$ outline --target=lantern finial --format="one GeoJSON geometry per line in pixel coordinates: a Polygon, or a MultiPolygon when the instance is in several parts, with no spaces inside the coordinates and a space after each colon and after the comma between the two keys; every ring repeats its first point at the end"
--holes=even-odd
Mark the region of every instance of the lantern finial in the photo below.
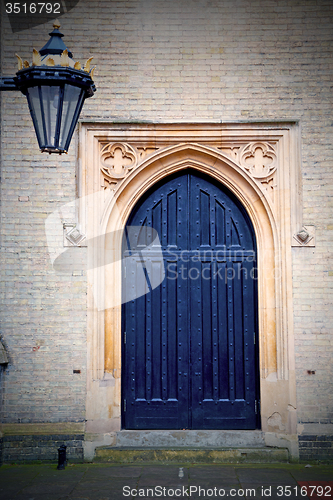
{"type": "Polygon", "coordinates": [[[53,28],[55,29],[59,29],[61,27],[60,23],[58,19],[56,19],[53,24],[53,28]]]}

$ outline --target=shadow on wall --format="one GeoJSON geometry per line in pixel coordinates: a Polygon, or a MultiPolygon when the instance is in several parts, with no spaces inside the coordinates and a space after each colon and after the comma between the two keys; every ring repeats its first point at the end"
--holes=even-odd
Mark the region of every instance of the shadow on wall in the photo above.
{"type": "Polygon", "coordinates": [[[4,346],[3,345],[1,341],[0,342],[0,362],[1,368],[2,368],[8,364],[8,360],[7,353],[4,346]]]}
{"type": "MultiPolygon", "coordinates": [[[[0,342],[0,403],[1,405],[2,396],[1,398],[2,387],[3,379],[2,381],[3,376],[3,372],[8,363],[8,359],[6,351],[1,341],[0,342]]],[[[3,461],[2,458],[3,441],[3,437],[1,431],[0,432],[0,465],[1,467],[3,461]]]]}
{"type": "Polygon", "coordinates": [[[53,21],[72,10],[78,4],[80,0],[59,0],[59,2],[56,1],[43,3],[33,2],[21,2],[23,3],[5,2],[5,11],[9,19],[12,31],[14,33],[33,28],[33,27],[53,21]]]}

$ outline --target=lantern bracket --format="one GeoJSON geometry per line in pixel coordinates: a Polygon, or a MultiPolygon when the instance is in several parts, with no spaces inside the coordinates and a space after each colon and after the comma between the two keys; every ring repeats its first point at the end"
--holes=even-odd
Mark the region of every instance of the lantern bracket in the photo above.
{"type": "Polygon", "coordinates": [[[0,91],[16,91],[20,90],[17,88],[14,78],[16,77],[0,77],[0,91]]]}

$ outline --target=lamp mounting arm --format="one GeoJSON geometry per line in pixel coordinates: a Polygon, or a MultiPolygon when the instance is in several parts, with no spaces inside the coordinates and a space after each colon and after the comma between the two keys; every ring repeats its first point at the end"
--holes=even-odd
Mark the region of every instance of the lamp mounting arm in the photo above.
{"type": "Polygon", "coordinates": [[[20,89],[18,89],[14,80],[14,77],[0,77],[0,91],[17,91],[20,89]]]}

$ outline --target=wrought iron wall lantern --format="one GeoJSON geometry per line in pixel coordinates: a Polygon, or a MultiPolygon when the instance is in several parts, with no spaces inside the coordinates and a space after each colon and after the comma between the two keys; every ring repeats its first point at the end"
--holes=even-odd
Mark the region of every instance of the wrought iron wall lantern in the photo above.
{"type": "Polygon", "coordinates": [[[94,68],[90,69],[92,57],[87,60],[83,68],[79,62],[74,63],[73,56],[62,40],[63,34],[59,32],[60,24],[56,20],[53,25],[54,30],[50,33],[50,39],[40,51],[33,49],[32,66],[28,61],[24,61],[16,54],[18,61],[18,70],[15,77],[0,78],[0,90],[14,91],[19,89],[27,98],[30,112],[33,122],[39,146],[42,152],[55,153],[67,153],[71,139],[85,99],[92,96],[96,90],[93,80],[94,68]]]}

